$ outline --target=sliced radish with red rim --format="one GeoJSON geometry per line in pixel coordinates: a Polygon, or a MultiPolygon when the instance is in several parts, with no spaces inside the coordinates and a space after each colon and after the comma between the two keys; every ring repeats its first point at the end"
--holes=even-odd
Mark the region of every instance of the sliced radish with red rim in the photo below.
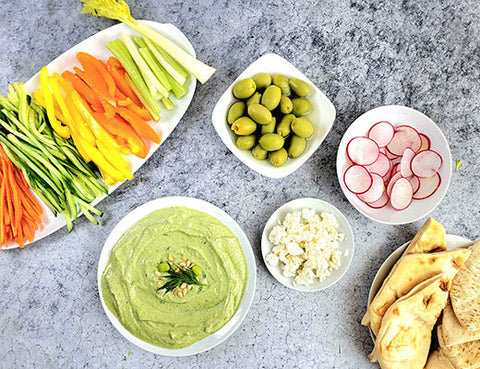
{"type": "Polygon", "coordinates": [[[362,166],[356,165],[352,165],[345,171],[344,176],[344,183],[350,192],[357,194],[361,194],[368,191],[372,185],[373,181],[372,175],[362,166]]]}
{"type": "Polygon", "coordinates": [[[360,165],[369,165],[374,163],[377,159],[379,155],[379,149],[378,145],[374,141],[369,138],[365,137],[356,137],[351,139],[347,145],[347,155],[350,160],[354,163],[360,165]]]}
{"type": "Polygon", "coordinates": [[[406,148],[401,160],[400,165],[401,172],[403,177],[409,177],[413,175],[411,168],[411,162],[414,156],[415,156],[415,152],[410,148],[406,148]]]}
{"type": "Polygon", "coordinates": [[[388,204],[389,200],[389,198],[386,193],[385,190],[379,200],[370,203],[366,203],[368,206],[374,209],[379,209],[384,207],[388,204]]]}
{"type": "Polygon", "coordinates": [[[386,192],[389,197],[391,197],[391,194],[393,186],[398,179],[402,178],[402,176],[400,172],[394,174],[390,180],[389,181],[387,187],[386,192]]]}
{"type": "Polygon", "coordinates": [[[394,136],[395,130],[392,124],[386,121],[382,121],[373,125],[370,129],[367,135],[369,138],[376,142],[379,147],[384,147],[388,145],[394,136]]]}
{"type": "Polygon", "coordinates": [[[404,152],[406,148],[410,148],[416,152],[421,146],[422,142],[420,137],[417,131],[413,128],[409,126],[403,126],[397,127],[393,138],[387,146],[387,150],[394,155],[401,156],[404,152]]]}
{"type": "Polygon", "coordinates": [[[381,153],[379,153],[377,160],[373,163],[365,167],[371,173],[375,173],[383,177],[384,176],[390,171],[392,165],[390,160],[389,160],[385,154],[381,153]]]}
{"type": "Polygon", "coordinates": [[[418,151],[430,150],[431,144],[430,140],[427,136],[422,133],[419,133],[419,135],[421,139],[422,143],[421,146],[418,151]]]}
{"type": "Polygon", "coordinates": [[[420,186],[420,182],[419,178],[413,175],[414,176],[409,177],[408,179],[410,182],[412,186],[413,192],[415,194],[419,188],[420,186]]]}
{"type": "Polygon", "coordinates": [[[419,182],[419,187],[415,193],[413,197],[414,199],[419,200],[427,198],[433,195],[441,184],[441,177],[437,172],[434,176],[427,178],[418,178],[419,182]]]}
{"type": "Polygon", "coordinates": [[[371,174],[373,181],[371,186],[369,190],[362,194],[357,195],[359,199],[363,201],[364,202],[374,202],[379,200],[383,193],[385,188],[384,189],[384,185],[383,178],[379,175],[375,173],[371,174]]]}
{"type": "Polygon", "coordinates": [[[432,150],[425,150],[416,154],[411,161],[411,171],[418,177],[430,177],[436,174],[440,168],[442,164],[442,159],[440,155],[436,152],[432,150]]]}
{"type": "Polygon", "coordinates": [[[397,180],[393,186],[391,191],[390,202],[391,206],[395,209],[400,211],[405,209],[409,206],[412,201],[413,197],[413,189],[408,179],[402,177],[397,180]]]}

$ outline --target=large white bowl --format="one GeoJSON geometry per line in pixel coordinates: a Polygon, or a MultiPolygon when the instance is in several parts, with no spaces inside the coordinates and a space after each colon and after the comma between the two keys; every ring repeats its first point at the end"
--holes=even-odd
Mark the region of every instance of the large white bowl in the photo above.
{"type": "Polygon", "coordinates": [[[256,265],[254,255],[249,241],[242,229],[228,214],[214,205],[200,199],[185,197],[167,197],[151,201],[137,208],[125,216],[114,228],[107,239],[101,253],[98,266],[97,281],[99,294],[102,305],[107,316],[113,325],[124,337],[137,346],[153,353],[168,356],[184,356],[193,355],[210,349],[227,339],[240,325],[248,312],[254,297],[256,282],[256,265]],[[243,298],[235,315],[219,330],[205,338],[185,348],[179,349],[167,349],[145,342],[131,334],[119,321],[107,307],[103,298],[101,283],[101,278],[109,259],[111,251],[116,243],[127,229],[152,212],[161,209],[175,206],[180,206],[204,212],[215,217],[228,227],[238,238],[247,262],[248,273],[247,282],[243,298]]]}
{"type": "Polygon", "coordinates": [[[272,178],[282,178],[292,173],[300,167],[317,149],[323,141],[334,123],[336,112],[332,102],[300,71],[285,59],[275,54],[266,54],[258,59],[245,69],[227,89],[216,104],[212,114],[212,122],[218,134],[224,143],[232,152],[237,158],[249,167],[262,175],[272,178]],[[271,75],[278,74],[283,74],[289,78],[297,78],[303,80],[309,84],[311,88],[311,93],[307,98],[312,102],[313,108],[311,113],[307,115],[315,127],[315,132],[307,141],[307,145],[305,151],[300,157],[293,159],[289,158],[283,166],[279,167],[275,167],[267,160],[258,160],[254,158],[249,150],[240,150],[236,145],[236,136],[228,124],[226,119],[229,107],[237,100],[232,93],[232,88],[237,81],[254,76],[262,71],[271,75]]]}
{"type": "Polygon", "coordinates": [[[285,286],[298,291],[307,292],[319,291],[327,288],[336,283],[346,272],[351,264],[354,252],[354,241],[353,232],[349,223],[345,216],[335,207],[330,203],[314,198],[300,198],[289,202],[283,205],[274,212],[269,219],[266,224],[263,231],[261,245],[263,258],[267,268],[274,278],[285,286]],[[266,257],[271,251],[274,245],[268,240],[268,235],[274,226],[284,219],[287,213],[295,211],[300,211],[305,208],[312,209],[318,213],[323,212],[327,212],[333,214],[337,219],[339,225],[338,231],[345,234],[345,238],[341,243],[339,247],[342,252],[340,268],[332,271],[330,276],[321,282],[319,281],[307,286],[294,284],[293,278],[289,278],[284,276],[279,266],[272,266],[266,262],[266,257]]]}
{"type": "Polygon", "coordinates": [[[451,156],[448,143],[440,128],[428,117],[419,111],[403,106],[391,105],[376,108],[364,113],[352,123],[345,133],[340,143],[337,154],[337,174],[340,185],[345,195],[352,205],[365,216],[378,222],[388,224],[401,224],[413,222],[429,214],[440,202],[446,194],[450,181],[452,170],[451,156]],[[395,210],[388,205],[380,209],[373,209],[360,200],[346,188],[343,178],[343,174],[350,164],[346,154],[346,148],[349,141],[356,136],[366,136],[370,127],[378,121],[388,121],[396,126],[404,124],[409,125],[430,138],[431,142],[431,149],[439,153],[444,161],[439,171],[441,178],[441,184],[433,195],[423,200],[413,200],[409,207],[401,211],[395,210]]]}
{"type": "MultiPolygon", "coordinates": [[[[117,39],[124,34],[135,35],[140,35],[129,27],[123,24],[117,24],[101,31],[74,46],[52,61],[47,66],[50,75],[55,72],[62,74],[65,70],[73,70],[74,66],[82,67],[76,58],[76,54],[81,51],[89,53],[96,57],[105,61],[112,55],[105,45],[110,41],[117,39]]],[[[159,123],[151,121],[151,125],[162,139],[160,144],[150,143],[150,150],[144,160],[133,155],[128,156],[132,173],[136,172],[153,154],[168,137],[176,127],[188,108],[193,97],[196,85],[196,79],[190,75],[188,82],[188,92],[182,99],[178,100],[173,96],[171,97],[175,104],[175,108],[170,111],[163,110],[159,123]]],[[[42,221],[34,235],[34,241],[42,239],[66,225],[65,219],[61,215],[55,216],[43,202],[39,200],[44,210],[42,221]]],[[[195,56],[195,50],[184,34],[172,24],[163,24],[151,21],[141,21],[184,48],[191,55],[195,56]]],[[[39,73],[37,73],[25,83],[25,89],[30,95],[40,87],[39,73]]],[[[112,186],[107,186],[109,194],[124,183],[118,183],[112,186]]],[[[11,242],[7,248],[0,247],[0,250],[6,250],[18,247],[17,243],[11,242]]],[[[96,204],[106,197],[106,195],[95,200],[92,205],[96,204]]]]}
{"type": "MultiPolygon", "coordinates": [[[[368,297],[368,305],[369,305],[381,287],[385,279],[395,264],[399,259],[407,247],[409,243],[408,241],[391,253],[381,266],[377,272],[371,285],[368,297]]],[[[472,241],[466,238],[460,236],[448,234],[447,233],[446,238],[447,249],[451,250],[468,247],[472,244],[472,241]]],[[[372,331],[370,330],[371,337],[375,342],[375,337],[372,331]]]]}

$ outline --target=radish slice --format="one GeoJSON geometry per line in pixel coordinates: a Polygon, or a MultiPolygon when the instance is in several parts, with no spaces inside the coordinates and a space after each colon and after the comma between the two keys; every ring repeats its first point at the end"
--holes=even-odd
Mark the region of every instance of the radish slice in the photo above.
{"type": "Polygon", "coordinates": [[[392,124],[386,121],[382,121],[373,125],[370,129],[367,135],[369,138],[376,142],[379,147],[384,147],[388,145],[394,136],[395,130],[392,124]]]}
{"type": "Polygon", "coordinates": [[[379,174],[373,173],[372,176],[373,181],[371,186],[370,189],[363,194],[359,194],[358,197],[361,200],[368,203],[373,202],[379,200],[384,192],[385,189],[383,179],[379,174]]]}
{"type": "Polygon", "coordinates": [[[413,197],[413,189],[408,179],[402,177],[398,179],[395,183],[392,188],[390,199],[390,203],[392,207],[396,210],[403,210],[409,206],[412,201],[413,197]]]}
{"type": "Polygon", "coordinates": [[[415,155],[411,162],[411,171],[418,177],[430,177],[436,174],[440,168],[442,164],[442,159],[440,155],[436,152],[432,150],[426,150],[420,152],[415,155]]]}
{"type": "Polygon", "coordinates": [[[397,173],[393,175],[388,184],[387,187],[386,191],[388,196],[391,197],[391,194],[393,186],[396,182],[398,179],[402,178],[402,177],[401,173],[397,173]]]}
{"type": "Polygon", "coordinates": [[[415,194],[419,188],[420,186],[420,182],[419,178],[413,175],[408,178],[412,186],[413,192],[415,194]]]}
{"type": "Polygon", "coordinates": [[[441,178],[440,176],[437,172],[434,176],[427,178],[419,178],[419,186],[418,190],[414,194],[413,198],[419,200],[427,198],[434,194],[440,185],[441,183],[441,178]]]}
{"type": "Polygon", "coordinates": [[[386,191],[385,190],[379,200],[369,203],[365,203],[370,207],[375,209],[379,209],[384,207],[388,204],[389,200],[389,198],[386,193],[386,191]]]}
{"type": "Polygon", "coordinates": [[[387,150],[393,154],[399,156],[403,155],[405,149],[409,147],[416,152],[421,146],[422,142],[420,137],[417,131],[413,128],[409,126],[399,126],[396,130],[393,138],[387,146],[387,150]]]}
{"type": "Polygon", "coordinates": [[[369,165],[375,162],[379,155],[379,148],[377,144],[372,140],[366,137],[355,137],[349,141],[346,149],[348,158],[354,163],[360,165],[369,165]]]}
{"type": "Polygon", "coordinates": [[[366,166],[366,169],[371,173],[375,173],[383,177],[384,176],[389,172],[392,166],[391,162],[384,153],[379,153],[379,155],[377,159],[373,164],[366,166]]]}
{"type": "Polygon", "coordinates": [[[411,148],[407,148],[404,153],[401,160],[400,165],[402,176],[407,178],[413,175],[411,168],[411,162],[414,156],[415,156],[415,152],[411,148]]]}
{"type": "Polygon", "coordinates": [[[395,155],[393,154],[389,151],[388,150],[387,148],[385,153],[388,158],[392,160],[393,160],[399,157],[399,155],[395,155]]]}
{"type": "Polygon", "coordinates": [[[390,160],[392,161],[392,166],[400,163],[402,158],[401,156],[399,157],[398,157],[394,159],[390,160]]]}
{"type": "Polygon", "coordinates": [[[364,167],[357,165],[352,165],[345,171],[344,176],[344,183],[351,193],[360,194],[367,192],[373,184],[373,179],[371,174],[364,167]]]}
{"type": "Polygon", "coordinates": [[[425,135],[423,133],[419,133],[419,135],[421,139],[422,143],[420,148],[419,148],[418,152],[420,151],[429,150],[431,146],[431,142],[429,138],[425,135]]]}

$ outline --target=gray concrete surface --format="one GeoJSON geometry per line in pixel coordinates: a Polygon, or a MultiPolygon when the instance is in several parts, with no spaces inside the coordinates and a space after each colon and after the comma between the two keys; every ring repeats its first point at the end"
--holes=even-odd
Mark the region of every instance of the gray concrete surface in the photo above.
{"type": "MultiPolygon", "coordinates": [[[[444,224],[448,232],[473,239],[480,238],[479,154],[480,140],[480,48],[480,4],[475,1],[314,1],[130,1],[132,14],[137,18],[173,23],[185,33],[196,49],[198,57],[217,68],[217,72],[207,84],[199,86],[188,111],[169,139],[137,173],[134,181],[125,184],[98,206],[106,213],[97,228],[83,218],[76,221],[71,234],[64,229],[24,249],[0,252],[0,368],[338,368],[344,369],[377,368],[366,357],[373,347],[368,331],[360,325],[370,284],[378,268],[389,254],[413,235],[424,220],[401,226],[382,225],[365,218],[350,205],[340,190],[335,171],[336,148],[349,124],[363,112],[380,105],[401,104],[418,109],[432,118],[444,132],[450,144],[453,160],[462,159],[463,165],[453,175],[448,194],[431,214],[444,224]],[[98,258],[105,239],[117,222],[132,209],[149,200],[170,195],[195,196],[217,205],[237,220],[249,238],[257,258],[258,270],[257,292],[250,313],[236,333],[216,348],[193,357],[173,358],[157,356],[141,350],[122,338],[109,322],[103,311],[97,294],[96,277],[98,258]],[[334,127],[318,151],[297,171],[286,179],[272,180],[250,170],[232,155],[216,134],[210,121],[211,111],[223,91],[248,64],[267,52],[277,52],[302,70],[333,102],[338,112],[334,127]],[[356,240],[356,252],[350,270],[338,284],[322,292],[307,294],[296,292],[279,285],[267,271],[260,256],[260,240],[263,227],[270,214],[288,200],[308,196],[329,201],[339,208],[351,222],[356,240]]],[[[9,83],[26,80],[44,65],[80,41],[116,22],[80,14],[81,5],[78,1],[40,0],[0,1],[0,92],[5,93],[9,83]]]]}

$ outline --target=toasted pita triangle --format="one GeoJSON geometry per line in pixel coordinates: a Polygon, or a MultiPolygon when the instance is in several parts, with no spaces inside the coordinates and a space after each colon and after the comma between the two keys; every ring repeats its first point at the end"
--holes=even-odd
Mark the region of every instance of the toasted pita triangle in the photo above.
{"type": "Polygon", "coordinates": [[[470,254],[470,251],[465,249],[456,249],[458,250],[447,251],[429,254],[422,253],[403,256],[395,265],[390,273],[384,281],[380,289],[368,307],[367,312],[362,320],[362,324],[369,326],[374,334],[377,335],[384,315],[388,308],[399,298],[406,295],[411,290],[420,283],[434,276],[445,273],[452,279],[456,274],[470,254]]]}
{"type": "MultiPolygon", "coordinates": [[[[476,340],[480,340],[480,330],[473,331],[468,329],[461,325],[457,318],[449,300],[449,302],[443,312],[442,318],[442,322],[439,326],[438,330],[442,337],[445,347],[452,346],[476,340]]],[[[452,284],[453,287],[453,281],[452,284]]]]}
{"type": "Polygon", "coordinates": [[[417,253],[426,253],[430,252],[443,251],[447,250],[447,247],[445,237],[445,230],[442,224],[430,217],[427,220],[409,244],[404,254],[405,255],[417,253]]]}
{"type": "Polygon", "coordinates": [[[452,282],[451,300],[453,309],[458,320],[462,325],[470,330],[480,330],[480,240],[468,248],[472,253],[463,267],[452,282]]]}
{"type": "Polygon", "coordinates": [[[431,332],[441,312],[446,305],[451,278],[448,274],[440,274],[421,283],[412,289],[409,293],[392,304],[386,312],[376,339],[374,350],[369,358],[374,362],[378,361],[383,369],[423,369],[427,359],[431,342],[431,332]]]}
{"type": "Polygon", "coordinates": [[[439,347],[438,349],[432,352],[429,357],[427,363],[425,367],[425,369],[455,369],[455,368],[445,356],[441,349],[439,347]]]}
{"type": "MultiPolygon", "coordinates": [[[[462,344],[451,346],[446,347],[442,337],[439,334],[439,342],[441,349],[445,356],[452,364],[455,369],[475,369],[480,368],[480,342],[479,340],[468,342],[462,344]]],[[[441,328],[437,328],[437,332],[440,333],[441,328]]]]}

